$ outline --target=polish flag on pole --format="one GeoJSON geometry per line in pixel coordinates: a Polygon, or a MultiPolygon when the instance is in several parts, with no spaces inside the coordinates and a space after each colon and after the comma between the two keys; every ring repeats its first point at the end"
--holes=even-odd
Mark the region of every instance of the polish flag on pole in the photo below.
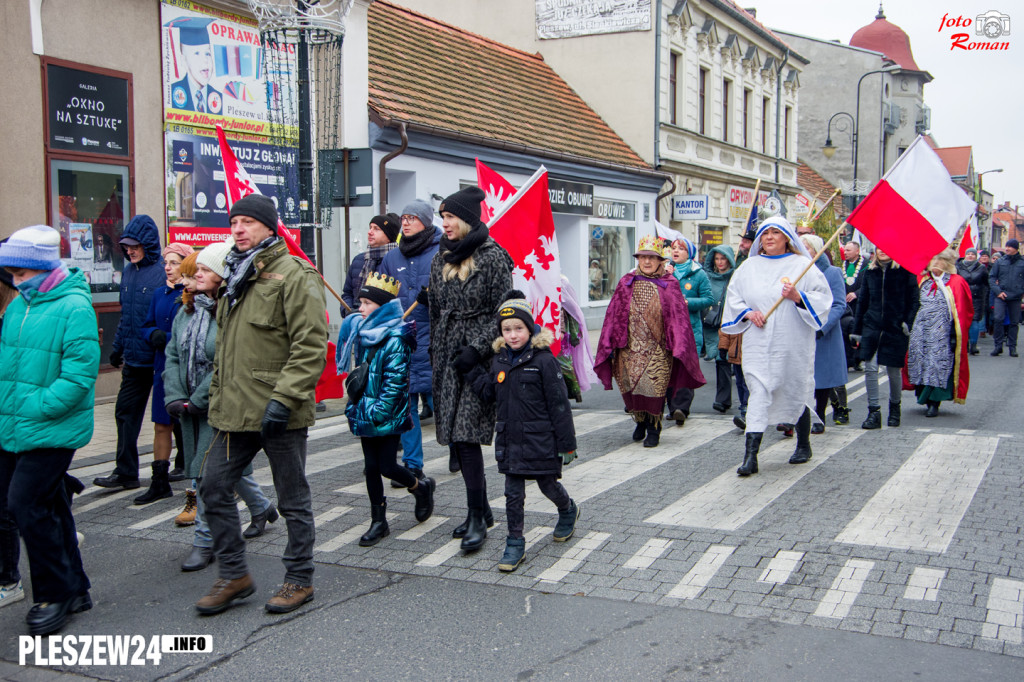
{"type": "Polygon", "coordinates": [[[490,235],[513,257],[513,286],[522,290],[531,304],[536,323],[551,330],[555,339],[550,351],[557,356],[560,349],[561,327],[561,273],[559,255],[548,186],[547,170],[542,165],[522,187],[506,200],[501,199],[513,185],[477,159],[478,183],[488,197],[484,203],[489,203],[493,196],[498,207],[488,224],[490,235]]]}
{"type": "Polygon", "coordinates": [[[977,249],[979,242],[979,235],[978,218],[976,213],[970,220],[968,225],[960,242],[959,249],[959,257],[962,258],[965,256],[967,250],[971,248],[977,249]]]}
{"type": "MultiPolygon", "coordinates": [[[[221,125],[216,125],[225,176],[225,186],[228,208],[236,201],[247,195],[261,193],[247,172],[238,162],[234,153],[228,145],[225,134],[221,125]]],[[[329,360],[316,386],[315,395],[316,403],[326,399],[344,397],[344,379],[347,374],[337,375],[335,363],[329,359],[336,357],[335,344],[328,341],[326,356],[329,360]]],[[[277,228],[278,233],[285,241],[290,253],[314,265],[298,244],[279,218],[277,228]]],[[[329,322],[329,314],[325,311],[329,322]]]]}
{"type": "Polygon", "coordinates": [[[962,225],[976,210],[977,203],[958,186],[954,184],[937,154],[919,136],[897,160],[890,169],[853,211],[846,221],[903,267],[916,275],[926,269],[932,257],[947,247],[956,236],[962,225]]]}

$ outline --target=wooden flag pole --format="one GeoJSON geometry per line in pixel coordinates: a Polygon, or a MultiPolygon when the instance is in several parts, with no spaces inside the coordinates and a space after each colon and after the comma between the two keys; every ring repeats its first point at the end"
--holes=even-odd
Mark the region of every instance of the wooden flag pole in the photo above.
{"type": "Polygon", "coordinates": [[[407,310],[403,313],[402,317],[403,321],[419,304],[418,300],[414,300],[407,310]]]}
{"type": "MultiPolygon", "coordinates": [[[[816,260],[824,254],[831,244],[841,233],[848,224],[844,221],[823,246],[821,250],[816,253],[811,261],[808,265],[792,283],[794,288],[812,267],[815,267],[816,260]]],[[[771,316],[778,307],[785,299],[785,297],[780,297],[765,315],[765,322],[771,316]]]]}
{"type": "Polygon", "coordinates": [[[819,215],[824,212],[840,192],[840,189],[836,189],[835,191],[816,213],[807,221],[812,222],[817,219],[819,215]]]}

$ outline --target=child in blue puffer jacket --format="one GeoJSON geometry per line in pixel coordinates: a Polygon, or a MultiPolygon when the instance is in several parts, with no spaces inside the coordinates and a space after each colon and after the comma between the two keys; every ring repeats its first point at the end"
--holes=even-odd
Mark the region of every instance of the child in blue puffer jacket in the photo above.
{"type": "Polygon", "coordinates": [[[399,483],[415,496],[415,516],[418,522],[426,521],[432,515],[435,480],[424,476],[418,478],[408,469],[396,464],[400,434],[412,428],[409,413],[409,377],[411,356],[416,344],[414,323],[404,322],[401,304],[396,298],[400,284],[393,278],[373,272],[359,291],[359,315],[349,315],[341,325],[336,361],[339,374],[348,370],[350,356],[354,352],[357,366],[369,362],[369,369],[364,389],[360,395],[353,395],[352,386],[346,386],[350,401],[345,410],[352,433],[360,438],[364,455],[366,485],[371,504],[371,526],[358,543],[365,547],[374,545],[389,534],[382,476],[399,483]]]}

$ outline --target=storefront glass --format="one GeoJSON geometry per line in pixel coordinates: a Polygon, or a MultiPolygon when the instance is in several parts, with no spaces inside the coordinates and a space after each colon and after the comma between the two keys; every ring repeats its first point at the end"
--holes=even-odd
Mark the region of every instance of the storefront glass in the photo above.
{"type": "Polygon", "coordinates": [[[590,234],[588,284],[589,298],[591,302],[609,300],[620,278],[633,267],[634,226],[593,224],[589,225],[590,234]]]}
{"type": "Polygon", "coordinates": [[[116,292],[119,286],[123,255],[117,244],[124,226],[125,189],[128,184],[128,167],[124,166],[57,159],[50,159],[51,215],[58,217],[55,227],[61,232],[61,256],[67,266],[81,268],[90,284],[93,292],[116,292]]]}

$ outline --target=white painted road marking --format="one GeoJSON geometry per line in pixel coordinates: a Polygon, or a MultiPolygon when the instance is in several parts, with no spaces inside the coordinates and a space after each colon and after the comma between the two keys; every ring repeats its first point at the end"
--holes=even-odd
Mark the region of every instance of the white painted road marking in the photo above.
{"type": "Polygon", "coordinates": [[[634,555],[623,564],[623,568],[632,569],[647,569],[661,556],[668,550],[673,543],[672,539],[652,538],[645,543],[634,555]]]}
{"type": "Polygon", "coordinates": [[[314,517],[314,526],[319,527],[336,519],[349,512],[352,508],[349,506],[342,505],[333,507],[322,512],[314,517]]]}
{"type": "Polygon", "coordinates": [[[792,573],[797,567],[804,557],[804,552],[780,550],[770,562],[758,580],[757,582],[782,584],[786,583],[792,573]]]}
{"type": "Polygon", "coordinates": [[[874,566],[874,562],[855,559],[849,559],[834,580],[830,588],[821,601],[813,615],[828,618],[845,618],[849,612],[874,566]]]}
{"type": "Polygon", "coordinates": [[[836,542],[941,553],[945,552],[977,490],[996,450],[998,439],[990,437],[929,434],[896,473],[879,489],[858,514],[836,538],[836,542]]]}
{"type": "MultiPolygon", "coordinates": [[[[741,527],[832,455],[858,439],[865,431],[841,430],[836,429],[828,438],[813,442],[813,458],[805,464],[791,465],[787,463],[795,445],[793,439],[784,439],[759,454],[760,473],[750,477],[740,477],[731,469],[646,519],[647,523],[717,529],[733,531],[741,527]]],[[[741,461],[737,450],[737,464],[741,461]]]]}
{"type": "Polygon", "coordinates": [[[538,580],[542,582],[559,582],[569,573],[577,568],[588,555],[605,543],[610,536],[609,533],[591,531],[583,538],[573,543],[553,565],[538,576],[538,580]]]}
{"type": "Polygon", "coordinates": [[[76,515],[104,506],[110,503],[131,495],[140,495],[142,491],[138,489],[132,489],[130,490],[123,490],[105,495],[82,506],[73,506],[73,513],[76,515]]]}
{"type": "Polygon", "coordinates": [[[713,544],[708,549],[679,583],[668,592],[667,597],[681,599],[692,599],[697,597],[707,586],[717,572],[735,549],[735,547],[713,544]]]}
{"type": "MultiPolygon", "coordinates": [[[[359,524],[339,534],[314,548],[314,552],[329,552],[351,543],[359,539],[369,528],[369,524],[359,524]]],[[[389,512],[386,516],[388,523],[394,521],[398,516],[398,512],[389,512]]]]}
{"type": "Polygon", "coordinates": [[[982,629],[982,637],[1018,644],[1022,643],[1022,628],[1024,628],[1024,582],[1000,578],[995,578],[993,582],[987,605],[987,617],[982,629]]]}
{"type": "Polygon", "coordinates": [[[447,522],[450,518],[443,516],[433,515],[427,520],[402,533],[396,539],[403,540],[418,540],[431,531],[447,522]]]}
{"type": "Polygon", "coordinates": [[[942,582],[946,575],[946,569],[937,569],[918,566],[914,570],[908,581],[903,597],[905,599],[914,600],[937,601],[942,582]]]}

